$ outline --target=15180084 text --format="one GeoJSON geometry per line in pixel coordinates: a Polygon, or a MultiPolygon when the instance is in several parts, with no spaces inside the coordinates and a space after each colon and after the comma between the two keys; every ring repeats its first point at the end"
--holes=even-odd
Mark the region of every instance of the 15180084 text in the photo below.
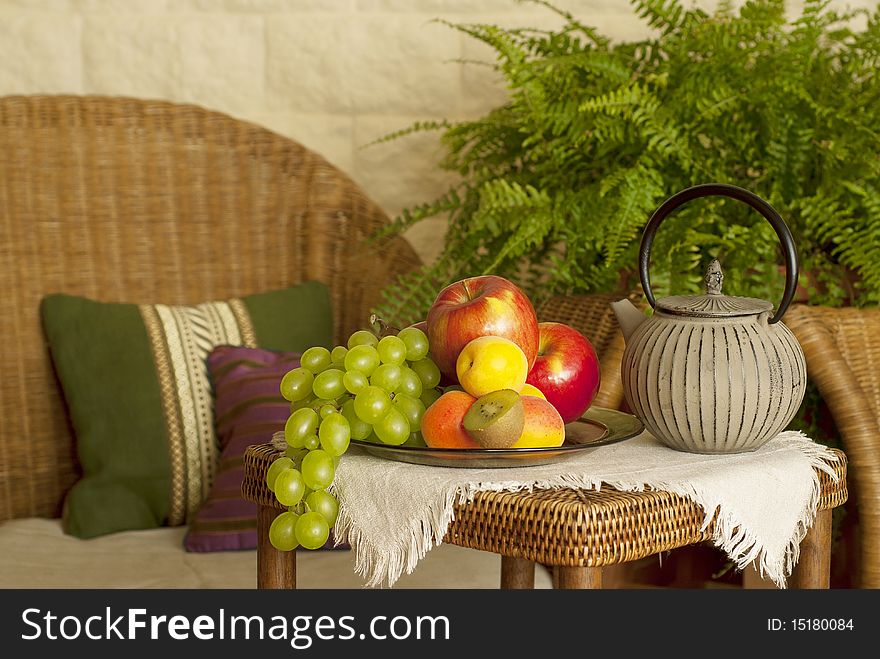
{"type": "Polygon", "coordinates": [[[767,627],[768,631],[854,631],[854,622],[852,618],[792,618],[788,619],[772,618],[767,618],[767,627]]]}

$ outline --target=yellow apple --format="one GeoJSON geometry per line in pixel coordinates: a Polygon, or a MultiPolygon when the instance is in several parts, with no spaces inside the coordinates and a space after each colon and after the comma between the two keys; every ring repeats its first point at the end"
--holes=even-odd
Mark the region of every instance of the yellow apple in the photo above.
{"type": "Polygon", "coordinates": [[[466,392],[477,398],[491,392],[503,389],[511,389],[519,393],[524,386],[529,369],[528,359],[522,349],[512,341],[501,336],[487,335],[471,340],[462,350],[456,362],[456,373],[459,383],[466,392]]]}

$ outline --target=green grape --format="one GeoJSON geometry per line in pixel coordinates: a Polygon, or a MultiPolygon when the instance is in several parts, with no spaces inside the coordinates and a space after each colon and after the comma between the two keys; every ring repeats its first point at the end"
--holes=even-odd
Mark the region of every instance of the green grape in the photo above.
{"type": "Polygon", "coordinates": [[[344,362],[344,359],[349,349],[344,346],[339,345],[333,348],[331,352],[331,362],[344,362]]]}
{"type": "Polygon", "coordinates": [[[279,473],[284,470],[294,468],[294,461],[289,457],[281,457],[273,461],[266,473],[266,483],[269,490],[274,490],[275,481],[279,473]]]}
{"type": "Polygon", "coordinates": [[[316,490],[307,496],[305,501],[310,511],[316,512],[322,515],[325,519],[330,527],[334,525],[338,515],[338,503],[335,497],[325,490],[316,490]]]}
{"type": "Polygon", "coordinates": [[[298,470],[290,468],[282,471],[276,476],[274,492],[277,500],[284,506],[294,506],[302,500],[305,488],[305,484],[303,474],[298,470]]]}
{"type": "Polygon", "coordinates": [[[316,434],[307,437],[304,441],[304,447],[310,451],[318,448],[320,444],[319,436],[316,434]]]}
{"type": "Polygon", "coordinates": [[[291,414],[297,410],[310,407],[310,399],[303,399],[303,400],[292,402],[290,406],[290,410],[291,414]]]}
{"type": "Polygon", "coordinates": [[[371,432],[368,436],[365,441],[367,441],[376,444],[383,444],[383,443],[376,434],[375,429],[371,428],[371,432]]]}
{"type": "Polygon", "coordinates": [[[347,450],[350,442],[351,434],[351,429],[348,421],[344,415],[335,413],[322,420],[319,430],[320,447],[331,456],[340,456],[347,450]]]}
{"type": "Polygon", "coordinates": [[[373,425],[383,418],[389,411],[391,407],[391,400],[387,391],[376,386],[371,385],[365,388],[356,395],[354,399],[354,410],[360,420],[373,425]]]}
{"type": "Polygon", "coordinates": [[[410,368],[406,366],[402,367],[401,381],[394,390],[396,393],[403,393],[415,398],[419,398],[423,390],[423,385],[417,373],[410,368]]]}
{"type": "Polygon", "coordinates": [[[369,380],[364,374],[356,370],[346,371],[343,377],[343,383],[347,391],[353,394],[356,394],[364,388],[369,385],[369,380]]]}
{"type": "Polygon", "coordinates": [[[405,441],[403,445],[406,446],[418,447],[423,448],[427,446],[426,442],[424,440],[421,432],[416,432],[410,434],[409,438],[405,441]]]}
{"type": "Polygon", "coordinates": [[[359,371],[368,378],[380,364],[379,354],[373,346],[367,345],[359,345],[350,349],[345,358],[344,365],[346,371],[359,371]]]}
{"type": "Polygon", "coordinates": [[[429,358],[426,358],[412,363],[410,367],[419,377],[425,389],[436,387],[440,381],[440,371],[436,364],[429,358]]]}
{"type": "Polygon", "coordinates": [[[371,425],[361,420],[357,415],[354,408],[354,400],[348,400],[342,407],[341,412],[349,422],[351,439],[360,440],[366,439],[373,430],[371,425]]]}
{"type": "Polygon", "coordinates": [[[335,407],[336,404],[334,400],[314,397],[309,401],[308,408],[319,414],[322,408],[328,405],[335,407]]]}
{"type": "Polygon", "coordinates": [[[320,398],[329,400],[334,399],[346,392],[343,382],[344,371],[333,368],[328,368],[315,377],[312,388],[315,395],[320,398]]]}
{"type": "Polygon", "coordinates": [[[321,419],[325,419],[331,414],[337,413],[337,408],[332,404],[326,404],[322,405],[318,412],[321,419]]]}
{"type": "Polygon", "coordinates": [[[298,367],[289,371],[283,376],[280,386],[280,392],[285,399],[292,402],[299,401],[308,397],[311,393],[314,376],[310,371],[302,367],[298,367]]]}
{"type": "Polygon", "coordinates": [[[405,442],[409,437],[411,431],[410,424],[405,415],[397,407],[393,407],[381,420],[374,425],[374,430],[376,434],[383,443],[391,445],[399,445],[405,442]]]}
{"type": "Polygon", "coordinates": [[[320,346],[316,346],[308,349],[303,352],[300,359],[301,366],[309,371],[314,375],[316,375],[328,368],[331,362],[330,351],[325,348],[320,346]]]}
{"type": "Polygon", "coordinates": [[[278,515],[273,521],[270,526],[269,533],[269,538],[270,542],[274,548],[280,551],[292,551],[300,544],[296,537],[295,530],[297,522],[300,516],[293,512],[287,511],[278,515]]]}
{"type": "Polygon", "coordinates": [[[428,336],[420,329],[415,327],[409,327],[402,330],[398,333],[398,337],[402,340],[406,348],[406,360],[411,362],[418,361],[425,358],[428,354],[429,350],[428,336]]]}
{"type": "Polygon", "coordinates": [[[405,361],[407,352],[405,343],[398,336],[390,335],[382,338],[378,343],[376,348],[382,364],[392,364],[401,365],[405,361]]]}
{"type": "Polygon", "coordinates": [[[307,512],[299,516],[294,529],[296,539],[302,547],[313,550],[321,548],[326,542],[329,536],[329,526],[324,516],[317,512],[307,512]]]}
{"type": "Polygon", "coordinates": [[[403,393],[399,393],[394,396],[393,404],[407,419],[411,428],[420,428],[421,419],[426,409],[423,403],[418,399],[403,393]]]}
{"type": "Polygon", "coordinates": [[[292,460],[294,464],[294,468],[298,468],[298,466],[301,462],[302,458],[308,451],[308,449],[302,448],[290,448],[286,449],[284,455],[292,460]]]}
{"type": "Polygon", "coordinates": [[[335,470],[335,466],[331,455],[322,449],[311,450],[303,459],[302,464],[302,475],[306,486],[314,490],[323,489],[331,485],[333,480],[335,470]]]}
{"type": "Polygon", "coordinates": [[[421,396],[420,397],[421,402],[423,403],[426,409],[432,405],[438,399],[443,395],[438,389],[431,387],[429,388],[424,388],[421,396]]]}
{"type": "Polygon", "coordinates": [[[347,344],[348,349],[350,350],[357,346],[364,345],[374,347],[377,345],[379,341],[375,334],[366,330],[358,330],[349,337],[347,344]]]}
{"type": "Polygon", "coordinates": [[[306,437],[315,433],[317,429],[319,421],[318,414],[312,408],[302,408],[291,414],[286,422],[284,431],[285,439],[289,446],[296,448],[301,448],[306,437]]]}
{"type": "Polygon", "coordinates": [[[402,370],[400,366],[396,364],[384,363],[376,368],[369,380],[370,384],[390,392],[395,391],[396,387],[401,383],[402,375],[402,370]]]}

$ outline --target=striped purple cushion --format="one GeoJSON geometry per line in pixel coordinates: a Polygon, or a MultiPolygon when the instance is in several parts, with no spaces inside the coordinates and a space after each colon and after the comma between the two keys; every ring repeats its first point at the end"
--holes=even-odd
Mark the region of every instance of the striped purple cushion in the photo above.
{"type": "MultiPolygon", "coordinates": [[[[274,432],[282,430],[290,413],[290,404],[281,397],[279,389],[280,382],[285,373],[299,365],[299,354],[244,347],[220,346],[213,349],[206,360],[214,398],[214,419],[221,453],[211,488],[189,528],[184,541],[186,551],[199,552],[251,549],[256,548],[256,505],[243,499],[241,492],[244,450],[250,445],[270,442],[274,432]]],[[[332,548],[332,537],[327,544],[332,548]]]]}

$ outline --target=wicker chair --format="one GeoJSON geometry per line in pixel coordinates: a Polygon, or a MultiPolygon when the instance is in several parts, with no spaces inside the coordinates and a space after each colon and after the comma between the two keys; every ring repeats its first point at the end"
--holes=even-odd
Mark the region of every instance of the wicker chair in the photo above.
{"type": "Polygon", "coordinates": [[[880,309],[832,308],[798,305],[789,312],[786,322],[798,338],[805,352],[809,374],[832,413],[851,467],[854,501],[857,506],[860,554],[857,586],[864,588],[880,588],[880,419],[880,320],[880,309]]]}
{"type": "Polygon", "coordinates": [[[184,304],[243,295],[314,279],[327,283],[334,295],[334,335],[341,338],[363,324],[383,285],[396,274],[415,269],[420,260],[405,239],[393,238],[372,249],[356,245],[388,218],[344,173],[301,145],[262,128],[194,106],[123,98],[62,96],[0,97],[0,290],[4,291],[0,322],[0,343],[5,349],[0,374],[0,519],[59,516],[64,495],[79,475],[72,434],[40,326],[37,306],[44,293],[67,292],[100,300],[184,304]]]}

